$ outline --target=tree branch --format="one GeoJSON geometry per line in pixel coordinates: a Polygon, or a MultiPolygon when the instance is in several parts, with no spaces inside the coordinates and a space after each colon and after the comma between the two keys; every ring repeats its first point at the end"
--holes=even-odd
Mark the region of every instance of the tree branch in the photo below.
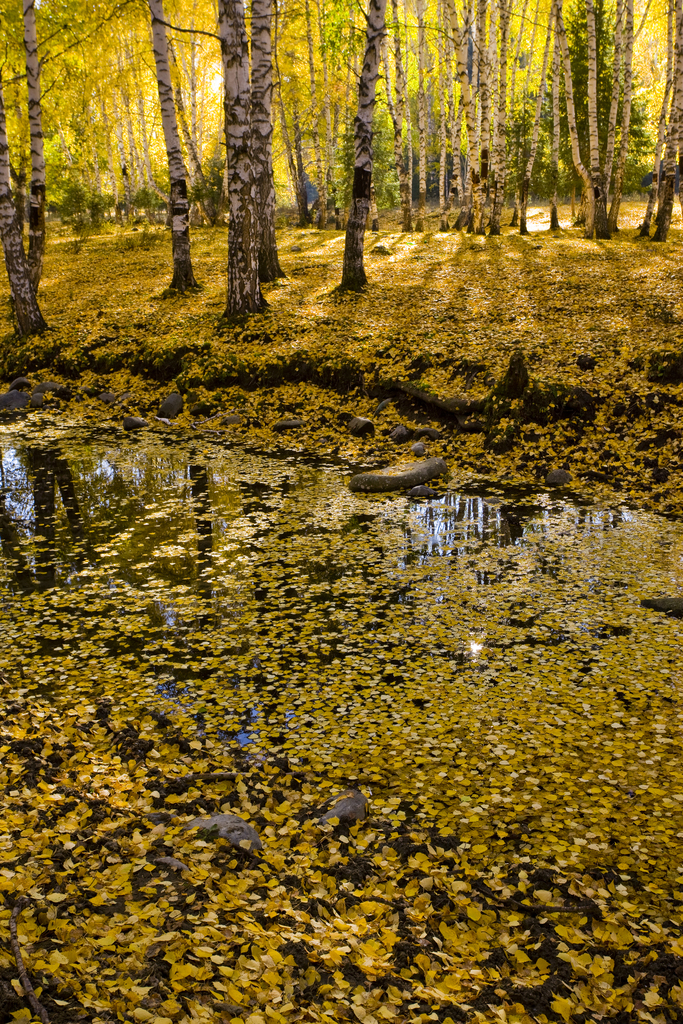
{"type": "Polygon", "coordinates": [[[15,902],[10,919],[10,941],[11,949],[16,961],[20,981],[35,1016],[39,1017],[43,1024],[49,1024],[49,1019],[47,1011],[37,998],[23,962],[18,938],[17,923],[18,917],[28,905],[28,900],[22,896],[15,902]]]}

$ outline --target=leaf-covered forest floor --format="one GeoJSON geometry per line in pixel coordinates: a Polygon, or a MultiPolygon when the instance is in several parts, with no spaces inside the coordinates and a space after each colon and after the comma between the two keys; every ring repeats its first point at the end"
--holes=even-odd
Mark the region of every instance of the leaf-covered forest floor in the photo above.
{"type": "MultiPolygon", "coordinates": [[[[640,607],[642,597],[683,594],[680,467],[681,239],[677,220],[667,246],[635,241],[633,225],[608,244],[585,243],[574,230],[490,239],[451,235],[369,237],[370,289],[358,298],[331,294],[341,267],[342,235],[291,231],[278,236],[288,282],[267,288],[270,312],[237,328],[221,327],[226,238],[220,233],[194,232],[198,295],[165,298],[169,253],[165,236],[95,236],[75,253],[73,240],[57,235],[49,247],[42,303],[52,331],[21,349],[6,330],[3,373],[69,381],[75,397],[16,419],[0,415],[4,502],[0,510],[0,893],[0,1021],[33,1020],[10,941],[10,911],[25,896],[16,932],[27,971],[52,1024],[72,1022],[322,1021],[552,1024],[683,1020],[683,794],[680,680],[681,621],[640,607]],[[409,454],[386,434],[398,422],[440,429],[427,454],[444,456],[451,474],[432,503],[350,494],[348,467],[385,464],[409,454]],[[235,813],[255,825],[265,846],[256,854],[184,827],[195,815],[235,813]],[[335,826],[318,821],[330,799],[352,787],[369,795],[368,818],[335,826]],[[482,410],[459,418],[396,389],[396,381],[431,397],[486,400],[482,410]],[[531,378],[520,400],[500,390],[511,354],[521,348],[531,378]],[[176,386],[186,394],[186,410],[171,427],[153,421],[159,399],[176,386]],[[28,529],[51,472],[63,499],[50,522],[28,529]],[[351,412],[375,419],[375,437],[350,438],[345,425],[351,412]],[[215,411],[242,412],[244,424],[187,428],[215,411]],[[131,437],[119,428],[124,411],[146,414],[151,426],[131,437]],[[570,486],[548,493],[544,471],[566,464],[570,486]],[[304,428],[281,436],[270,427],[287,414],[303,418],[304,428]],[[111,409],[97,401],[98,389],[130,395],[111,409]],[[595,356],[595,368],[580,370],[579,354],[595,356]],[[12,543],[25,559],[11,567],[12,543]]],[[[642,205],[626,210],[634,226],[642,205]]]]}

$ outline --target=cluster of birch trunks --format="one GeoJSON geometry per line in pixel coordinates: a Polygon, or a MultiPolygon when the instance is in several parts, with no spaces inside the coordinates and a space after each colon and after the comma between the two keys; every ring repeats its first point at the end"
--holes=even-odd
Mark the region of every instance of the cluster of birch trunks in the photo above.
{"type": "MultiPolygon", "coordinates": [[[[189,117],[178,81],[178,37],[187,32],[193,40],[191,76],[195,73],[194,39],[207,36],[221,51],[222,117],[220,123],[226,154],[223,187],[228,225],[227,316],[256,313],[265,306],[260,284],[282,276],[275,233],[276,196],[273,169],[273,113],[277,113],[286,163],[302,222],[306,221],[307,187],[302,141],[302,118],[308,124],[318,196],[318,227],[327,227],[329,202],[335,203],[334,168],[338,141],[338,108],[331,105],[331,77],[328,24],[336,10],[334,0],[303,0],[302,60],[309,72],[307,111],[300,112],[302,90],[291,87],[287,111],[277,55],[279,13],[272,0],[252,0],[247,12],[242,0],[216,0],[214,24],[203,30],[172,23],[160,0],[148,0],[148,23],[168,177],[168,191],[160,187],[153,172],[145,107],[140,91],[135,129],[130,96],[118,87],[127,117],[120,117],[115,87],[109,97],[126,201],[131,202],[130,164],[140,177],[167,205],[173,256],[172,288],[183,292],[196,286],[191,257],[189,186],[206,185],[197,133],[196,93],[192,91],[189,117]],[[122,124],[128,125],[129,159],[125,157],[122,124]],[[142,142],[142,157],[135,147],[135,131],[142,142]],[[273,111],[274,78],[279,102],[273,111]]],[[[521,182],[513,183],[520,232],[527,232],[527,207],[545,99],[552,98],[551,227],[556,229],[561,115],[566,116],[574,168],[583,183],[582,214],[586,238],[608,239],[617,228],[628,152],[634,81],[634,45],[646,24],[653,0],[647,0],[637,28],[634,23],[634,0],[616,0],[611,99],[606,124],[600,124],[595,0],[577,0],[586,17],[588,145],[583,153],[577,125],[573,77],[562,0],[436,0],[431,15],[438,64],[439,218],[441,230],[466,228],[478,234],[500,234],[503,204],[509,192],[510,135],[522,44],[528,49],[526,79],[535,66],[535,106],[521,182]],[[446,188],[448,147],[452,158],[451,188],[446,188]]],[[[426,229],[429,47],[427,41],[427,0],[414,0],[416,34],[410,43],[405,0],[368,0],[360,33],[354,27],[353,4],[348,15],[356,51],[346,64],[346,101],[353,111],[353,184],[348,212],[341,289],[358,290],[366,284],[363,254],[367,217],[377,220],[373,184],[373,122],[378,90],[383,82],[393,134],[393,152],[400,192],[403,231],[426,229]],[[415,61],[419,185],[417,211],[412,208],[413,157],[409,63],[415,61]]],[[[45,249],[46,183],[39,46],[34,0],[23,0],[25,72],[31,164],[28,248],[24,247],[22,184],[12,165],[0,77],[0,226],[16,321],[23,335],[46,327],[37,302],[45,249]]],[[[656,241],[666,240],[673,211],[677,154],[683,152],[683,0],[668,0],[666,78],[657,128],[652,186],[641,232],[648,235],[657,202],[656,241]]],[[[118,199],[107,102],[100,96],[101,121],[106,129],[109,175],[114,196],[118,199]]],[[[209,189],[200,189],[203,214],[215,225],[219,211],[209,189]]],[[[66,155],[72,159],[60,124],[56,125],[66,155]]],[[[97,181],[101,173],[95,150],[97,181]]]]}

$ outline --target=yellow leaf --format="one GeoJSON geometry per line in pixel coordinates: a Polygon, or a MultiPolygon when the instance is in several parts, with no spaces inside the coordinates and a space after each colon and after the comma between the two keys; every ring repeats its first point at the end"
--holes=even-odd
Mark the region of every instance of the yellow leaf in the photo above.
{"type": "Polygon", "coordinates": [[[58,893],[51,893],[47,894],[46,898],[52,902],[59,903],[69,898],[68,894],[58,893]]]}
{"type": "Polygon", "coordinates": [[[481,916],[481,912],[479,908],[473,905],[469,905],[467,908],[467,914],[469,919],[476,922],[480,920],[481,916]]]}
{"type": "Polygon", "coordinates": [[[556,996],[553,1000],[551,1007],[557,1014],[558,1012],[565,1022],[569,1022],[573,1009],[573,1005],[568,999],[558,996],[556,996]]]}

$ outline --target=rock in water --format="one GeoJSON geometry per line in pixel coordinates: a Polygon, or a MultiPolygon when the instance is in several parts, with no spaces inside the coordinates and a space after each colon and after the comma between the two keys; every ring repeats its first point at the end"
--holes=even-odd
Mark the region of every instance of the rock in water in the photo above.
{"type": "Polygon", "coordinates": [[[57,382],[52,381],[48,381],[35,386],[33,390],[33,394],[38,394],[53,393],[57,398],[69,401],[71,397],[71,390],[66,386],[57,382]]]}
{"type": "Polygon", "coordinates": [[[272,430],[279,433],[299,429],[304,426],[304,421],[299,418],[292,418],[290,419],[284,419],[273,423],[272,430]]]}
{"type": "Polygon", "coordinates": [[[184,403],[183,398],[179,393],[171,393],[162,401],[157,414],[159,418],[165,418],[171,420],[177,417],[183,410],[184,403]]]}
{"type": "Polygon", "coordinates": [[[117,396],[113,393],[105,392],[101,392],[98,397],[100,401],[107,405],[113,405],[117,400],[117,396]]]}
{"type": "Polygon", "coordinates": [[[131,416],[128,416],[123,418],[123,428],[127,431],[135,431],[148,426],[147,421],[143,418],[131,416]]]}
{"type": "Polygon", "coordinates": [[[32,394],[30,400],[30,408],[39,408],[43,406],[44,402],[44,396],[41,394],[32,394]]]}
{"type": "Polygon", "coordinates": [[[421,442],[417,442],[411,446],[411,451],[415,456],[420,457],[424,456],[426,452],[426,446],[421,442]]]}
{"type": "Polygon", "coordinates": [[[0,396],[0,409],[4,409],[13,410],[23,408],[29,405],[30,397],[26,392],[15,390],[0,396]]]}
{"type": "Polygon", "coordinates": [[[546,476],[545,481],[546,485],[553,486],[564,485],[570,482],[572,478],[571,474],[567,471],[563,469],[552,469],[546,476]]]}
{"type": "Polygon", "coordinates": [[[349,421],[347,429],[350,434],[355,437],[374,436],[375,430],[373,422],[366,418],[356,416],[349,421]]]}
{"type": "Polygon", "coordinates": [[[226,813],[197,818],[183,826],[183,830],[198,829],[209,831],[220,837],[225,839],[234,846],[248,851],[261,850],[264,846],[255,828],[236,815],[226,813]]]}
{"type": "Polygon", "coordinates": [[[447,466],[442,458],[433,458],[422,462],[404,464],[377,471],[361,473],[352,477],[349,486],[351,491],[361,493],[378,493],[409,489],[423,483],[447,473],[447,466]]]}
{"type": "Polygon", "coordinates": [[[411,439],[413,432],[406,426],[402,424],[398,424],[393,427],[388,436],[390,440],[396,443],[401,444],[405,443],[411,439]]]}
{"type": "Polygon", "coordinates": [[[425,485],[419,485],[412,488],[409,492],[408,497],[424,497],[428,498],[437,496],[438,492],[431,488],[425,485]]]}
{"type": "Polygon", "coordinates": [[[662,612],[675,617],[683,618],[683,598],[672,598],[663,597],[657,598],[645,599],[641,601],[641,606],[648,609],[662,612]]]}
{"type": "Polygon", "coordinates": [[[12,381],[8,389],[8,393],[17,390],[21,390],[25,388],[30,389],[31,385],[30,381],[25,377],[19,377],[12,381]]]}
{"type": "Polygon", "coordinates": [[[237,425],[241,425],[244,421],[242,416],[238,414],[228,414],[221,419],[221,425],[228,426],[237,425]]]}
{"type": "Polygon", "coordinates": [[[441,434],[440,431],[434,428],[425,427],[417,429],[414,433],[413,438],[417,442],[422,438],[426,438],[430,440],[437,440],[441,438],[441,434]]]}
{"type": "Polygon", "coordinates": [[[368,799],[361,791],[350,789],[341,793],[335,798],[332,807],[323,814],[319,819],[321,823],[330,821],[337,818],[340,824],[346,824],[365,819],[367,815],[368,799]]]}

